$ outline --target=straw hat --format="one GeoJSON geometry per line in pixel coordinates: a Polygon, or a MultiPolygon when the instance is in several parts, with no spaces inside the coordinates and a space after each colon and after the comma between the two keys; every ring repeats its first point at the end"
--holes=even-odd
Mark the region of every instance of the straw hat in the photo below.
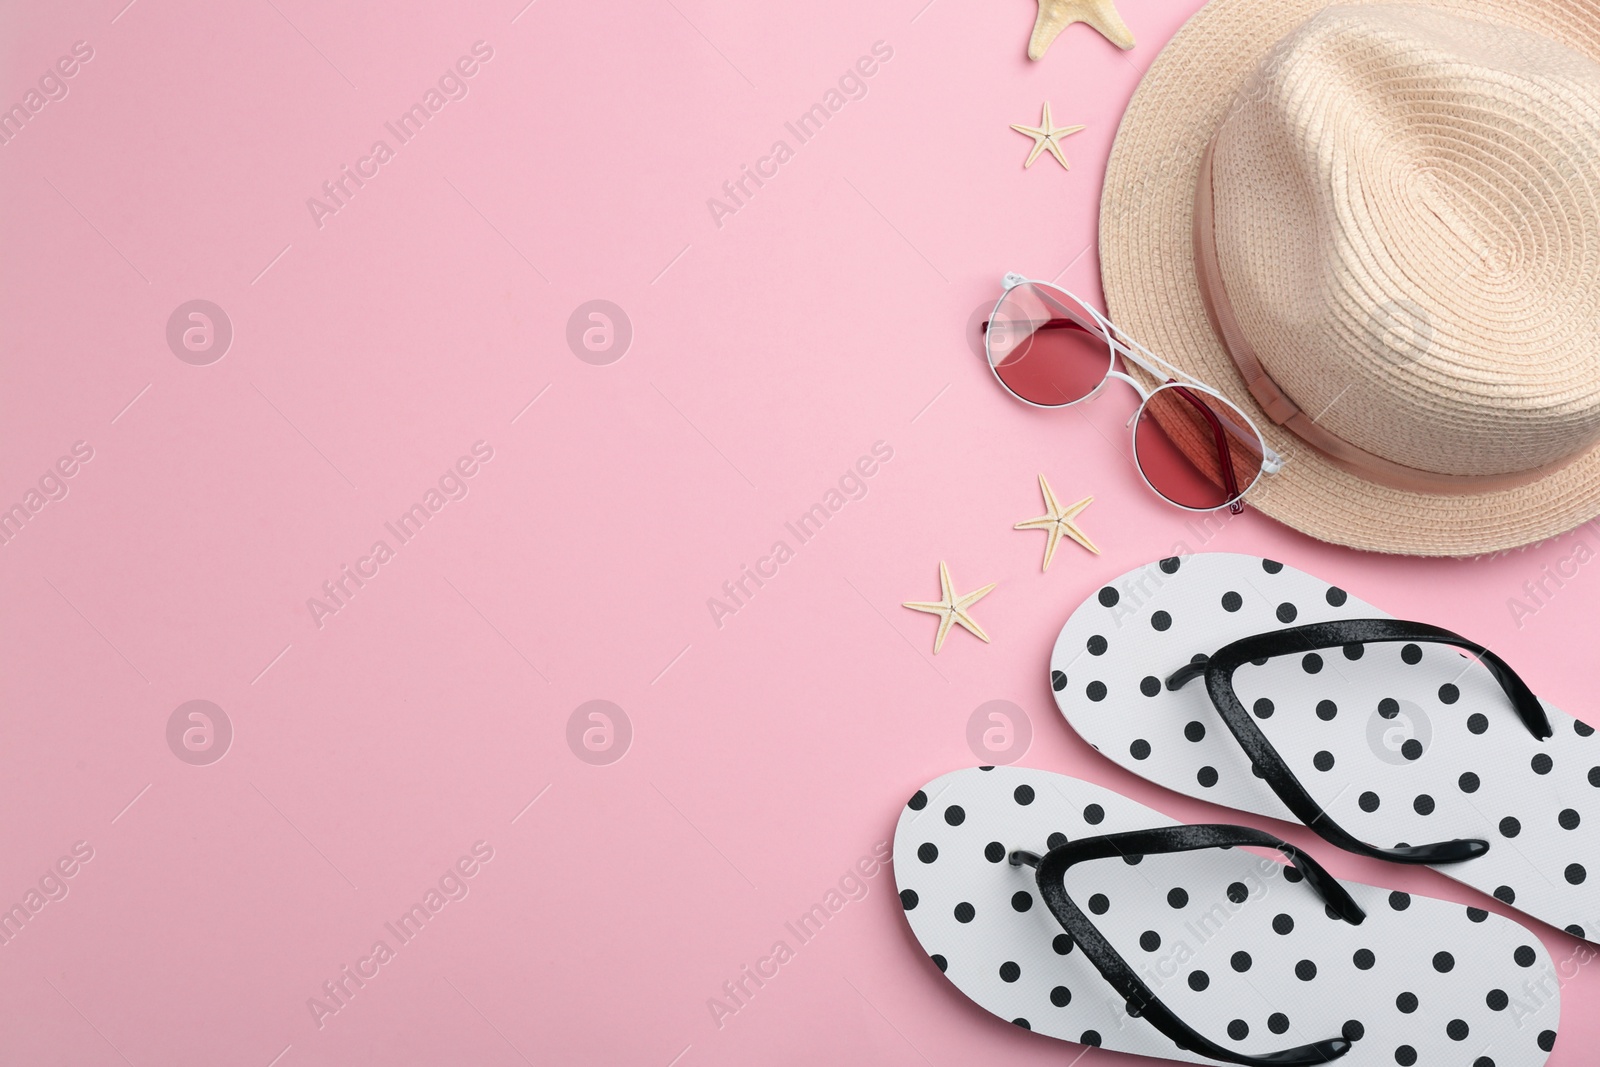
{"type": "Polygon", "coordinates": [[[1448,0],[1411,4],[1301,0],[1213,0],[1172,39],[1143,80],[1121,123],[1104,184],[1100,240],[1104,287],[1111,319],[1156,352],[1243,405],[1290,464],[1249,498],[1262,512],[1320,539],[1369,550],[1420,555],[1471,555],[1514,547],[1557,535],[1600,515],[1600,0],[1448,0]]]}

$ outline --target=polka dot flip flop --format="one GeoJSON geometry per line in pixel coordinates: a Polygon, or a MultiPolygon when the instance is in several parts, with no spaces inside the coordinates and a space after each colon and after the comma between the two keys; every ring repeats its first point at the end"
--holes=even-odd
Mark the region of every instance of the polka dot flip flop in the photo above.
{"type": "Polygon", "coordinates": [[[1579,937],[1600,936],[1600,839],[1578,827],[1600,825],[1600,741],[1593,728],[1540,701],[1505,661],[1468,639],[1428,624],[1401,621],[1308,574],[1253,556],[1219,553],[1170,558],[1130,572],[1104,587],[1073,613],[1057,640],[1051,659],[1051,685],[1067,722],[1098,751],[1151,782],[1218,804],[1303,823],[1342,849],[1398,862],[1423,863],[1579,937]]]}
{"type": "Polygon", "coordinates": [[[893,867],[907,921],[932,961],[963,994],[1003,1020],[1051,1037],[1127,1052],[1197,1063],[1316,1065],[1338,1058],[1352,1067],[1428,1064],[1537,1067],[1548,1059],[1559,1016],[1559,980],[1539,939],[1511,920],[1479,909],[1334,879],[1311,857],[1261,830],[1227,825],[1186,826],[1102,787],[1060,775],[1016,767],[965,769],[938,778],[911,797],[896,826],[893,867]],[[1234,845],[1272,850],[1262,855],[1234,845]]]}

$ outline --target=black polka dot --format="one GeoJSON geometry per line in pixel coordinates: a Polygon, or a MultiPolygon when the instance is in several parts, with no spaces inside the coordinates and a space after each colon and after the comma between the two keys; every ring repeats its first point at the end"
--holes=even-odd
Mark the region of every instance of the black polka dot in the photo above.
{"type": "Polygon", "coordinates": [[[1496,1067],[1495,1061],[1491,1057],[1485,1056],[1480,1056],[1473,1061],[1471,1067],[1496,1067]]]}
{"type": "Polygon", "coordinates": [[[1352,957],[1352,961],[1357,968],[1361,970],[1367,970],[1372,968],[1375,963],[1375,954],[1369,949],[1362,948],[1356,951],[1352,957]]]}
{"type": "Polygon", "coordinates": [[[1179,909],[1183,908],[1188,904],[1189,896],[1185,889],[1179,888],[1174,888],[1167,893],[1167,899],[1169,906],[1175,909],[1179,909]]]}
{"type": "Polygon", "coordinates": [[[1447,705],[1453,704],[1459,699],[1460,693],[1459,688],[1455,685],[1450,683],[1446,683],[1440,686],[1437,694],[1440,701],[1447,705]]]}
{"type": "Polygon", "coordinates": [[[944,812],[944,820],[951,826],[960,826],[964,821],[966,816],[963,808],[958,805],[949,805],[944,812]]]}
{"type": "Polygon", "coordinates": [[[1228,1023],[1227,1028],[1228,1036],[1234,1040],[1242,1040],[1248,1036],[1249,1030],[1248,1024],[1243,1019],[1234,1019],[1228,1023]]]}
{"type": "Polygon", "coordinates": [[[1129,748],[1130,755],[1137,760],[1144,760],[1150,755],[1151,747],[1148,741],[1143,739],[1136,739],[1129,748]]]}
{"type": "Polygon", "coordinates": [[[1316,963],[1308,959],[1302,959],[1296,963],[1294,971],[1296,977],[1302,981],[1311,981],[1316,977],[1317,971],[1316,963]]]}
{"type": "Polygon", "coordinates": [[[1144,857],[1139,854],[1129,854],[1122,857],[1122,861],[1127,865],[1131,866],[1140,864],[1144,857]]]}
{"type": "Polygon", "coordinates": [[[904,889],[899,894],[904,910],[908,911],[914,909],[917,905],[919,901],[918,895],[914,890],[908,889],[904,889]]]}
{"type": "Polygon", "coordinates": [[[926,806],[928,799],[924,791],[918,790],[910,799],[907,806],[913,810],[920,811],[926,806]]]}
{"type": "Polygon", "coordinates": [[[1051,675],[1051,684],[1053,691],[1059,692],[1063,690],[1068,683],[1068,678],[1065,673],[1059,670],[1052,670],[1051,675]]]}
{"type": "Polygon", "coordinates": [[[927,842],[919,846],[917,854],[919,860],[924,863],[933,863],[938,857],[938,850],[936,845],[931,842],[927,842]]]}
{"type": "Polygon", "coordinates": [[[1299,883],[1304,877],[1300,871],[1295,867],[1288,864],[1278,866],[1283,878],[1290,883],[1299,883]]]}
{"type": "Polygon", "coordinates": [[[1294,604],[1287,602],[1279,604],[1276,610],[1276,617],[1281,623],[1288,624],[1294,622],[1298,613],[1297,609],[1294,604]]]}
{"type": "Polygon", "coordinates": [[[1067,955],[1072,951],[1073,943],[1071,936],[1065,933],[1061,933],[1056,935],[1052,941],[1052,949],[1058,955],[1067,955]]]}
{"type": "Polygon", "coordinates": [[[1344,605],[1348,598],[1348,594],[1342,589],[1338,587],[1330,587],[1325,593],[1325,600],[1331,606],[1336,607],[1340,607],[1344,605]]]}
{"type": "Polygon", "coordinates": [[[1417,1061],[1418,1056],[1417,1052],[1412,1046],[1403,1044],[1396,1049],[1394,1055],[1396,1063],[1403,1067],[1412,1067],[1417,1061]]]}
{"type": "Polygon", "coordinates": [[[1089,638],[1086,645],[1087,650],[1091,655],[1098,656],[1102,655],[1108,650],[1108,641],[1104,636],[1096,634],[1089,638]]]}
{"type": "Polygon", "coordinates": [[[1096,680],[1091,682],[1086,686],[1085,693],[1089,700],[1097,702],[1104,700],[1107,694],[1107,687],[1102,681],[1096,680]]]}
{"type": "Polygon", "coordinates": [[[1600,766],[1595,766],[1590,769],[1587,774],[1587,779],[1590,785],[1595,787],[1600,788],[1600,766]]]}
{"type": "Polygon", "coordinates": [[[1108,586],[1102,588],[1098,594],[1099,603],[1103,606],[1109,608],[1114,606],[1120,601],[1120,594],[1115,588],[1108,586]]]}
{"type": "Polygon", "coordinates": [[[1210,982],[1209,975],[1203,970],[1197,970],[1190,973],[1187,978],[1187,982],[1190,988],[1197,992],[1203,991],[1209,986],[1210,982]]]}
{"type": "Polygon", "coordinates": [[[1283,569],[1283,563],[1268,559],[1263,559],[1262,564],[1263,570],[1269,574],[1275,574],[1280,573],[1283,569]]]}
{"type": "Polygon", "coordinates": [[[1520,966],[1526,968],[1532,966],[1537,958],[1537,952],[1530,946],[1524,945],[1518,947],[1514,952],[1513,957],[1515,962],[1520,966]]]}
{"type": "Polygon", "coordinates": [[[1215,785],[1218,780],[1218,773],[1214,767],[1208,766],[1202,766],[1198,771],[1196,776],[1199,784],[1203,787],[1209,788],[1215,785]]]}
{"type": "Polygon", "coordinates": [[[1168,557],[1159,561],[1158,566],[1163,573],[1170,574],[1176,573],[1181,565],[1181,559],[1178,557],[1168,557]]]}
{"type": "Polygon", "coordinates": [[[1420,662],[1422,658],[1422,649],[1416,644],[1412,643],[1408,643],[1402,647],[1401,656],[1403,662],[1409,665],[1414,665],[1420,662]]]}
{"type": "Polygon", "coordinates": [[[1488,729],[1488,719],[1483,713],[1474,713],[1467,719],[1467,727],[1470,732],[1475,735],[1481,735],[1488,729]]]}
{"type": "Polygon", "coordinates": [[[1400,1012],[1408,1014],[1415,1012],[1418,1006],[1418,999],[1415,994],[1408,991],[1400,994],[1396,999],[1396,1007],[1400,1012]]]}
{"type": "Polygon", "coordinates": [[[1449,1038],[1456,1041],[1465,1040],[1469,1033],[1469,1026],[1464,1020],[1458,1019],[1453,1019],[1446,1025],[1446,1033],[1449,1038]]]}
{"type": "Polygon", "coordinates": [[[1023,784],[1016,787],[1013,793],[1014,800],[1017,804],[1025,806],[1031,804],[1035,797],[1035,790],[1029,785],[1023,784]]]}
{"type": "Polygon", "coordinates": [[[1163,610],[1154,612],[1151,617],[1150,621],[1153,629],[1163,632],[1169,629],[1172,623],[1171,617],[1169,613],[1163,610]]]}
{"type": "Polygon", "coordinates": [[[1337,714],[1337,706],[1333,701],[1324,699],[1320,701],[1316,706],[1316,714],[1319,719],[1323,721],[1331,721],[1337,714]]]}
{"type": "Polygon", "coordinates": [[[1221,599],[1221,606],[1230,613],[1238,611],[1242,606],[1243,601],[1241,596],[1238,592],[1230,591],[1223,595],[1221,599]]]}
{"type": "Polygon", "coordinates": [[[1507,838],[1514,838],[1521,832],[1521,825],[1519,820],[1512,816],[1508,816],[1503,818],[1499,821],[1498,828],[1501,835],[1507,838]]]}
{"type": "Polygon", "coordinates": [[[960,902],[955,908],[953,913],[956,920],[961,923],[970,923],[975,916],[975,910],[972,904],[965,902],[960,902]]]}
{"type": "Polygon", "coordinates": [[[1191,742],[1200,742],[1205,737],[1206,731],[1204,724],[1196,720],[1186,724],[1184,728],[1184,735],[1187,740],[1191,742]]]}
{"type": "Polygon", "coordinates": [[[995,841],[991,841],[985,846],[984,853],[986,859],[992,863],[997,863],[1004,859],[1006,855],[1006,850],[1002,843],[995,841]]]}
{"type": "Polygon", "coordinates": [[[1060,847],[1068,843],[1068,836],[1059,832],[1052,832],[1047,839],[1047,847],[1052,850],[1060,847]]]}
{"type": "Polygon", "coordinates": [[[1508,904],[1513,904],[1516,898],[1516,894],[1513,888],[1507,885],[1503,885],[1496,888],[1493,893],[1494,897],[1508,904]]]}
{"type": "Polygon", "coordinates": [[[1141,949],[1147,952],[1153,952],[1160,948],[1161,942],[1160,934],[1153,930],[1146,930],[1140,936],[1139,942],[1141,949]]]}
{"type": "Polygon", "coordinates": [[[1050,993],[1050,999],[1052,1004],[1057,1007],[1065,1007],[1070,1003],[1072,995],[1069,989],[1064,986],[1055,986],[1050,993]]]}
{"type": "Polygon", "coordinates": [[[1109,899],[1103,894],[1096,893],[1090,897],[1088,903],[1089,909],[1093,914],[1100,915],[1105,914],[1109,908],[1109,899]]]}
{"type": "Polygon", "coordinates": [[[1020,967],[1016,962],[1008,961],[1001,965],[999,969],[999,975],[1003,981],[1009,983],[1016,982],[1020,977],[1021,971],[1020,967]]]}
{"type": "Polygon", "coordinates": [[[1361,659],[1364,654],[1364,644],[1360,643],[1353,643],[1342,646],[1342,653],[1347,660],[1354,661],[1361,659]]]}
{"type": "Polygon", "coordinates": [[[1485,998],[1486,1005],[1493,1011],[1502,1011],[1510,1004],[1508,994],[1503,990],[1497,988],[1489,991],[1485,998]]]}
{"type": "Polygon", "coordinates": [[[1586,870],[1581,864],[1573,863],[1567,866],[1564,871],[1564,877],[1570,884],[1577,885],[1583,883],[1586,878],[1586,870]]]}
{"type": "Polygon", "coordinates": [[[1102,1040],[1100,1034],[1094,1030],[1085,1030],[1079,1039],[1079,1043],[1091,1047],[1099,1047],[1102,1040]]]}
{"type": "Polygon", "coordinates": [[[1341,1034],[1346,1040],[1354,1042],[1360,1040],[1365,1034],[1365,1029],[1363,1024],[1357,1020],[1349,1020],[1342,1025],[1341,1030],[1341,1034]]]}
{"type": "Polygon", "coordinates": [[[1233,953],[1230,959],[1230,964],[1235,971],[1242,973],[1249,970],[1253,961],[1249,953],[1241,950],[1233,953]]]}
{"type": "Polygon", "coordinates": [[[1371,813],[1377,810],[1380,804],[1380,798],[1375,792],[1369,791],[1365,791],[1358,797],[1358,805],[1365,812],[1371,813]]]}
{"type": "Polygon", "coordinates": [[[1531,768],[1536,774],[1543,775],[1549,773],[1553,766],[1553,760],[1548,754],[1540,753],[1531,758],[1530,764],[1531,768]]]}
{"type": "Polygon", "coordinates": [[[1447,973],[1452,970],[1455,965],[1455,960],[1452,954],[1446,951],[1440,951],[1433,956],[1432,963],[1434,969],[1440,973],[1447,973]]]}
{"type": "Polygon", "coordinates": [[[1409,908],[1411,901],[1410,894],[1405,892],[1396,890],[1390,892],[1388,899],[1389,904],[1392,909],[1396,911],[1403,911],[1409,908]]]}
{"type": "Polygon", "coordinates": [[[1092,825],[1096,825],[1103,821],[1105,814],[1103,808],[1097,804],[1090,804],[1083,810],[1083,818],[1085,822],[1092,825]]]}
{"type": "Polygon", "coordinates": [[[1579,813],[1575,810],[1570,808],[1565,808],[1558,815],[1558,824],[1561,829],[1570,831],[1577,828],[1581,821],[1579,813]]]}
{"type": "Polygon", "coordinates": [[[1026,912],[1031,909],[1033,902],[1033,898],[1031,894],[1026,891],[1019,891],[1014,893],[1011,899],[1011,905],[1014,911],[1021,913],[1026,912]]]}
{"type": "Polygon", "coordinates": [[[1435,802],[1431,795],[1425,794],[1420,794],[1413,800],[1413,808],[1420,815],[1430,815],[1435,809],[1435,802]]]}
{"type": "Polygon", "coordinates": [[[1557,1035],[1553,1030],[1545,1030],[1540,1032],[1537,1038],[1537,1044],[1542,1051],[1549,1052],[1553,1050],[1557,1035]]]}
{"type": "Polygon", "coordinates": [[[1282,1034],[1286,1032],[1289,1027],[1289,1020],[1287,1016],[1280,1012],[1276,1012],[1269,1016],[1267,1023],[1268,1029],[1275,1034],[1282,1034]]]}
{"type": "Polygon", "coordinates": [[[1275,704],[1269,699],[1264,697],[1258,699],[1253,703],[1252,710],[1256,717],[1263,720],[1271,717],[1275,710],[1275,704]]]}
{"type": "Polygon", "coordinates": [[[1574,720],[1574,732],[1580,736],[1587,737],[1592,735],[1596,731],[1593,727],[1584,722],[1578,720],[1574,720]]]}
{"type": "Polygon", "coordinates": [[[1316,653],[1307,653],[1302,660],[1302,669],[1308,674],[1316,674],[1320,672],[1324,666],[1324,662],[1321,656],[1316,653]]]}
{"type": "Polygon", "coordinates": [[[1481,783],[1478,775],[1469,771],[1463,773],[1458,780],[1458,785],[1462,792],[1470,794],[1476,792],[1481,783]]]}
{"type": "Polygon", "coordinates": [[[1410,738],[1405,741],[1401,747],[1402,756],[1409,761],[1414,761],[1420,758],[1424,753],[1424,747],[1418,739],[1410,738]]]}
{"type": "Polygon", "coordinates": [[[1313,765],[1319,771],[1325,772],[1331,770],[1335,764],[1335,759],[1332,753],[1326,750],[1321,750],[1316,753],[1313,758],[1313,765]]]}
{"type": "Polygon", "coordinates": [[[1474,907],[1468,906],[1465,911],[1470,922],[1480,923],[1486,920],[1489,913],[1485,910],[1474,907]]]}
{"type": "Polygon", "coordinates": [[[1161,691],[1161,683],[1159,679],[1154,676],[1146,676],[1141,680],[1139,688],[1143,696],[1150,697],[1156,697],[1161,691]]]}
{"type": "Polygon", "coordinates": [[[1288,935],[1294,928],[1294,920],[1288,913],[1280,913],[1272,919],[1272,927],[1275,932],[1280,935],[1288,935]]]}
{"type": "Polygon", "coordinates": [[[1399,712],[1399,702],[1392,698],[1385,698],[1379,701],[1377,708],[1378,714],[1386,720],[1395,718],[1399,712]]]}
{"type": "Polygon", "coordinates": [[[1248,899],[1249,893],[1248,888],[1241,882],[1236,881],[1229,884],[1226,890],[1226,895],[1230,902],[1237,904],[1241,904],[1248,899]]]}
{"type": "Polygon", "coordinates": [[[1012,1020],[1013,1025],[1015,1025],[1025,1030],[1031,1030],[1031,1025],[1027,1019],[1019,1017],[1012,1020]]]}

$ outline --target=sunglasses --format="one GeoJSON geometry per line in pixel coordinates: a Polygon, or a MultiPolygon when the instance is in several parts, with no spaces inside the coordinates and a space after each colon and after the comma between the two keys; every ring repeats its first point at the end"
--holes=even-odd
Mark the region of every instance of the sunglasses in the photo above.
{"type": "Polygon", "coordinates": [[[1243,510],[1243,499],[1264,474],[1277,474],[1286,461],[1269,447],[1251,419],[1214,389],[1161,360],[1076,296],[1053,284],[1008,273],[1003,280],[1005,290],[983,328],[988,364],[1002,387],[1022,402],[1041,408],[1065,408],[1094,398],[1111,378],[1125,382],[1138,392],[1142,402],[1127,424],[1132,428],[1135,467],[1149,488],[1171,504],[1188,511],[1207,512],[1227,507],[1236,514],[1243,510]],[[1118,355],[1164,383],[1151,391],[1116,366],[1118,355]]]}

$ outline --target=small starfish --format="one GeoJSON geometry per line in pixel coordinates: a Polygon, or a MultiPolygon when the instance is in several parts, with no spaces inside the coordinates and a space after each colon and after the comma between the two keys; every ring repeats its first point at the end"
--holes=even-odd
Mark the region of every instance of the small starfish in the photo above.
{"type": "Polygon", "coordinates": [[[1028,55],[1031,60],[1039,60],[1063,30],[1075,22],[1085,22],[1124,51],[1135,47],[1135,39],[1117,11],[1113,0],[1038,0],[1039,10],[1029,44],[1028,55]]]}
{"type": "Polygon", "coordinates": [[[1084,130],[1086,126],[1055,127],[1052,119],[1050,103],[1044,102],[1040,127],[1030,127],[1012,123],[1011,128],[1016,131],[1032,137],[1035,143],[1024,164],[1025,168],[1030,167],[1043,152],[1048,150],[1064,168],[1070,170],[1070,166],[1059,144],[1059,138],[1084,130]]]}
{"type": "Polygon", "coordinates": [[[1088,536],[1073,522],[1074,518],[1093,502],[1093,497],[1087,497],[1062,510],[1045,478],[1041,473],[1039,481],[1046,508],[1046,515],[1017,524],[1015,530],[1040,529],[1047,531],[1048,539],[1042,570],[1047,571],[1063,534],[1098,556],[1100,551],[1088,536]]]}
{"type": "Polygon", "coordinates": [[[970,608],[995,588],[996,584],[992,583],[974,592],[959,596],[954,591],[946,562],[940,561],[940,576],[943,599],[939,602],[907,602],[902,605],[907,608],[940,616],[941,620],[936,638],[934,651],[937,655],[953,625],[958,624],[986,643],[990,639],[980,626],[967,612],[970,608]]]}

